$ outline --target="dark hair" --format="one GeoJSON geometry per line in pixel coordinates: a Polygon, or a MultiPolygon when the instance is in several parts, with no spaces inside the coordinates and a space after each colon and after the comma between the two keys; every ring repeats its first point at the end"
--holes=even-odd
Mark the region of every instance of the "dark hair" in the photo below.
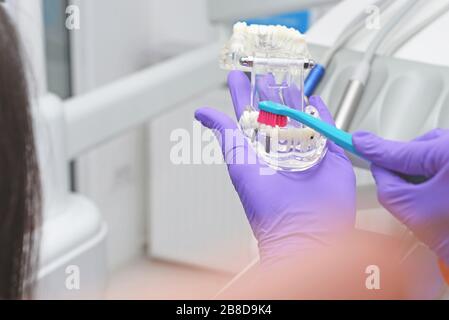
{"type": "Polygon", "coordinates": [[[31,283],[34,281],[33,272],[37,262],[37,256],[35,231],[40,223],[41,209],[41,192],[35,145],[26,77],[21,57],[21,50],[15,29],[4,8],[0,4],[0,182],[0,299],[10,299],[31,298],[31,283]]]}

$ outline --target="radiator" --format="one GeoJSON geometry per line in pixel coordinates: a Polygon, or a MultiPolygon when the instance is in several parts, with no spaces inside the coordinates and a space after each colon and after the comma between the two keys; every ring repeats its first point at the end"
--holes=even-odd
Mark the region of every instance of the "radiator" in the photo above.
{"type": "MultiPolygon", "coordinates": [[[[232,104],[226,89],[222,88],[195,98],[154,119],[149,126],[148,133],[148,197],[148,254],[153,257],[181,263],[231,272],[239,271],[256,257],[257,250],[253,236],[238,197],[228,176],[225,164],[185,164],[179,165],[173,164],[170,158],[170,151],[176,143],[169,140],[173,130],[180,129],[187,130],[190,136],[190,150],[193,146],[194,122],[194,110],[202,106],[212,106],[233,116],[232,104]]],[[[193,154],[189,156],[193,163],[193,154]]],[[[205,129],[199,129],[198,122],[196,131],[205,129]]]]}

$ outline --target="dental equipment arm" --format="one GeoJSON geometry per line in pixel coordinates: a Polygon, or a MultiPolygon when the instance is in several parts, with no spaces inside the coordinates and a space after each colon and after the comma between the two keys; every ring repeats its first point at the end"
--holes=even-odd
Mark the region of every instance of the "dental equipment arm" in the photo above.
{"type": "Polygon", "coordinates": [[[444,15],[446,13],[449,11],[449,3],[437,10],[435,12],[425,19],[416,25],[411,29],[389,44],[383,53],[388,56],[393,56],[400,48],[428,26],[444,15]]]}
{"type": "Polygon", "coordinates": [[[408,143],[385,140],[367,132],[356,132],[353,136],[353,142],[358,152],[373,163],[371,169],[377,185],[378,198],[381,204],[410,229],[424,243],[438,255],[442,262],[442,270],[448,277],[449,257],[449,135],[449,130],[436,129],[408,143]],[[421,175],[430,178],[427,182],[417,185],[408,183],[392,171],[410,175],[421,175]]]}
{"type": "MultiPolygon", "coordinates": [[[[335,55],[341,48],[345,44],[356,34],[363,28],[366,22],[366,12],[363,11],[348,25],[334,44],[325,54],[321,60],[322,65],[327,68],[335,55]]],[[[383,11],[393,4],[393,1],[389,0],[381,0],[376,3],[373,3],[378,5],[380,11],[383,11]]]]}
{"type": "MultiPolygon", "coordinates": [[[[202,108],[196,111],[195,116],[205,127],[215,130],[227,164],[230,177],[239,196],[254,234],[258,241],[261,259],[264,264],[271,264],[294,253],[307,252],[333,243],[341,236],[353,230],[355,220],[355,176],[350,162],[342,149],[332,142],[328,142],[328,152],[318,166],[303,172],[281,172],[271,169],[257,157],[235,122],[229,116],[210,108],[202,108]],[[338,180],[338,184],[329,182],[338,180]]],[[[241,116],[249,102],[251,89],[249,80],[243,72],[234,71],[229,74],[228,82],[237,118],[241,116]]],[[[331,115],[320,98],[312,96],[311,100],[324,120],[332,124],[331,115]]],[[[295,90],[287,96],[289,105],[294,106],[300,97],[295,90]]],[[[272,100],[277,98],[268,96],[263,100],[272,100]]]]}
{"type": "MultiPolygon", "coordinates": [[[[351,23],[347,26],[333,45],[329,50],[327,50],[320,62],[311,70],[305,82],[305,86],[304,91],[306,96],[308,97],[312,95],[324,76],[326,71],[335,55],[341,48],[344,45],[356,34],[362,29],[365,23],[366,18],[366,14],[363,10],[360,14],[355,17],[351,23]]],[[[373,3],[378,5],[380,11],[382,11],[389,7],[394,2],[390,0],[378,0],[380,1],[373,3]]]]}
{"type": "Polygon", "coordinates": [[[378,47],[382,44],[385,39],[413,7],[417,4],[419,0],[409,0],[399,11],[395,16],[391,18],[388,22],[379,32],[368,48],[363,59],[356,68],[344,92],[336,113],[336,126],[343,130],[348,130],[364,92],[365,86],[371,71],[371,65],[378,47]]]}

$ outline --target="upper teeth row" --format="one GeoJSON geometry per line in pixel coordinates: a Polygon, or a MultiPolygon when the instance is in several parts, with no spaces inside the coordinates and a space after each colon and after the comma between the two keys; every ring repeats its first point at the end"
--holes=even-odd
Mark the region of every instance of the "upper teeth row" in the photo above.
{"type": "Polygon", "coordinates": [[[231,39],[231,50],[235,52],[244,52],[249,55],[254,55],[255,52],[263,50],[270,50],[274,49],[283,51],[286,54],[297,56],[309,57],[304,35],[292,28],[288,28],[284,26],[276,25],[248,25],[244,22],[239,22],[234,25],[233,31],[233,35],[231,39]]]}
{"type": "Polygon", "coordinates": [[[306,37],[297,30],[293,28],[288,28],[284,26],[278,25],[258,25],[254,24],[249,26],[244,22],[238,22],[234,25],[233,30],[234,34],[245,34],[249,33],[257,36],[262,35],[260,36],[268,35],[272,34],[280,39],[284,39],[289,40],[297,39],[304,40],[306,37]]]}

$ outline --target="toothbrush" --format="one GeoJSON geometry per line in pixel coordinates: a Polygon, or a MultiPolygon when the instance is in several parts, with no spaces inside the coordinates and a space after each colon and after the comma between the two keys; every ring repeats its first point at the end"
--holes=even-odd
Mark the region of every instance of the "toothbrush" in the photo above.
{"type": "Polygon", "coordinates": [[[264,101],[259,103],[259,107],[260,111],[258,119],[259,123],[274,127],[278,126],[281,127],[285,127],[287,123],[287,117],[291,118],[313,129],[334,142],[344,149],[360,157],[355,148],[352,142],[352,135],[333,126],[323,121],[305,113],[271,101],[264,101]]]}
{"type": "MultiPolygon", "coordinates": [[[[352,140],[352,135],[308,114],[271,101],[264,101],[259,103],[259,107],[260,111],[258,121],[259,123],[274,127],[283,125],[285,128],[287,121],[287,117],[291,118],[305,125],[326,137],[345,150],[365,160],[357,151],[354,146],[352,140]]],[[[425,177],[421,176],[409,176],[401,173],[397,173],[400,177],[409,182],[415,184],[419,184],[429,180],[425,177]]]]}

